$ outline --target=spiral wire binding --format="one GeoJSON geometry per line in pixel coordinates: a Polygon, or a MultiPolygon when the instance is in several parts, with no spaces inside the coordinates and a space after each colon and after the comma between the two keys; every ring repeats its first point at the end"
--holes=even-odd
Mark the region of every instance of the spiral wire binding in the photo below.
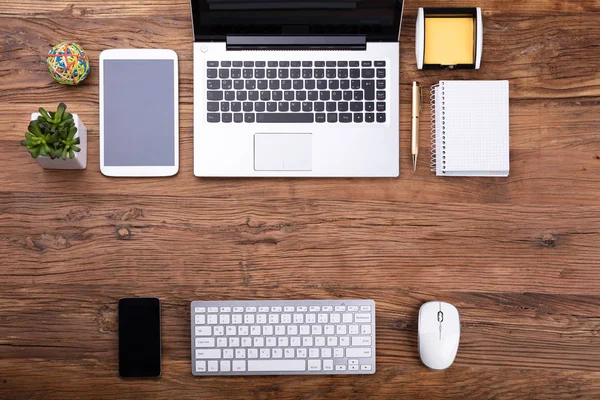
{"type": "Polygon", "coordinates": [[[431,88],[430,100],[431,118],[431,136],[430,140],[431,146],[431,164],[430,162],[431,171],[437,172],[436,166],[438,162],[436,126],[436,92],[441,87],[442,92],[441,96],[442,118],[442,125],[441,129],[442,139],[442,160],[441,158],[442,166],[442,173],[446,174],[446,163],[445,146],[446,142],[445,119],[445,92],[444,81],[439,84],[433,85],[431,88]]]}

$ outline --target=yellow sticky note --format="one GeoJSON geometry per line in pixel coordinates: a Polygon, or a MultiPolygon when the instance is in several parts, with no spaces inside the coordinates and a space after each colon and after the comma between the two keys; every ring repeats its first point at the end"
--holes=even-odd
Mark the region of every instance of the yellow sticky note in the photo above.
{"type": "Polygon", "coordinates": [[[474,20],[470,17],[448,17],[444,18],[432,17],[427,17],[425,20],[425,64],[439,64],[443,65],[472,64],[474,61],[474,20]]]}

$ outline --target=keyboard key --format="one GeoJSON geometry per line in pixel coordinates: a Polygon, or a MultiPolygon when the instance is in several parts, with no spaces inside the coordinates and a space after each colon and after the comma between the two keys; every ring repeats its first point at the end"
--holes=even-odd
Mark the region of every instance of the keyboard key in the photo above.
{"type": "Polygon", "coordinates": [[[275,69],[268,69],[267,71],[267,75],[266,75],[268,79],[275,79],[277,76],[277,70],[275,69]]]}
{"type": "Polygon", "coordinates": [[[253,123],[255,120],[255,114],[253,113],[245,113],[244,116],[244,121],[247,123],[253,123]]]}
{"type": "Polygon", "coordinates": [[[301,103],[296,101],[294,101],[290,103],[290,111],[295,112],[299,112],[301,109],[301,103]]]}
{"type": "Polygon", "coordinates": [[[284,100],[288,101],[292,101],[295,99],[295,95],[294,91],[289,90],[284,92],[284,100]]]}
{"type": "Polygon", "coordinates": [[[244,67],[248,68],[250,67],[254,67],[254,62],[252,61],[244,61],[244,67]]]}
{"type": "Polygon", "coordinates": [[[362,123],[363,121],[363,114],[361,113],[353,113],[353,117],[354,123],[362,123]]]}
{"type": "Polygon", "coordinates": [[[223,90],[231,90],[232,88],[232,80],[224,80],[221,82],[223,90]]]}
{"type": "Polygon", "coordinates": [[[371,342],[372,340],[370,336],[354,336],[351,338],[351,342],[352,346],[371,346],[371,342]]]}
{"type": "Polygon", "coordinates": [[[239,68],[243,66],[243,65],[242,61],[234,61],[233,60],[232,65],[235,68],[239,68]]]}
{"type": "Polygon", "coordinates": [[[255,111],[258,112],[264,112],[265,110],[265,102],[261,101],[255,103],[255,111]]]}
{"type": "Polygon", "coordinates": [[[336,61],[326,61],[326,67],[336,67],[336,61]]]}
{"type": "Polygon", "coordinates": [[[258,101],[259,99],[259,92],[255,90],[250,90],[248,93],[248,99],[251,101],[258,101]]]}
{"type": "Polygon", "coordinates": [[[365,111],[372,112],[370,111],[374,111],[374,102],[365,102],[365,111]]]}
{"type": "Polygon", "coordinates": [[[233,85],[234,89],[236,90],[240,90],[244,89],[244,80],[236,79],[238,80],[234,80],[233,85]]]}
{"type": "Polygon", "coordinates": [[[253,103],[248,101],[244,102],[243,103],[243,111],[246,112],[252,112],[253,110],[253,103]]]}
{"type": "Polygon", "coordinates": [[[267,66],[270,67],[278,67],[278,62],[276,61],[268,61],[267,66]]]}
{"type": "Polygon", "coordinates": [[[351,102],[350,105],[350,110],[354,112],[358,112],[363,111],[363,103],[361,102],[351,102]]]}
{"type": "Polygon", "coordinates": [[[349,358],[369,358],[372,356],[372,352],[370,347],[364,347],[362,348],[347,348],[346,351],[346,357],[349,358]]]}
{"type": "Polygon", "coordinates": [[[363,92],[359,90],[353,92],[354,96],[353,95],[354,100],[358,101],[362,101],[363,99],[363,92]]]}
{"type": "Polygon", "coordinates": [[[379,61],[375,61],[374,64],[375,67],[385,67],[386,63],[386,61],[382,60],[377,60],[379,61]]]}
{"type": "Polygon", "coordinates": [[[247,99],[247,92],[245,91],[237,91],[236,94],[236,100],[239,101],[246,101],[247,99]]]}
{"type": "Polygon", "coordinates": [[[290,72],[290,77],[293,79],[297,79],[301,77],[301,70],[299,69],[291,69],[290,72]]]}
{"type": "Polygon", "coordinates": [[[363,80],[362,83],[362,88],[364,91],[364,97],[366,101],[370,101],[375,99],[375,87],[374,89],[375,81],[373,80],[363,80]]]}
{"type": "Polygon", "coordinates": [[[208,102],[207,105],[207,111],[212,112],[219,111],[219,103],[217,102],[208,102]]]}
{"type": "Polygon", "coordinates": [[[360,80],[352,80],[351,83],[351,89],[356,90],[361,88],[360,80]]]}
{"type": "Polygon", "coordinates": [[[320,91],[320,100],[322,101],[326,101],[330,100],[330,92],[328,91],[320,91]]]}
{"type": "Polygon", "coordinates": [[[304,81],[304,83],[305,89],[310,90],[311,90],[315,89],[316,85],[316,81],[311,79],[304,81]]]}
{"type": "Polygon", "coordinates": [[[235,113],[234,116],[234,121],[235,123],[239,123],[243,122],[243,114],[239,113],[235,113]]]}
{"type": "Polygon", "coordinates": [[[278,75],[279,79],[287,79],[289,76],[289,70],[287,69],[279,69],[278,71],[278,75]]]}
{"type": "Polygon", "coordinates": [[[374,113],[366,113],[365,116],[365,121],[369,123],[375,122],[374,121],[374,113]]]}
{"type": "Polygon", "coordinates": [[[308,68],[312,67],[312,61],[302,61],[302,67],[307,68],[308,68]]]}
{"type": "Polygon", "coordinates": [[[324,78],[325,74],[325,73],[324,69],[315,69],[314,72],[314,78],[319,79],[320,79],[324,78]]]}
{"type": "Polygon", "coordinates": [[[317,359],[318,360],[308,360],[308,370],[311,371],[320,371],[321,369],[321,360],[317,359]]]}
{"type": "Polygon", "coordinates": [[[336,69],[327,69],[326,72],[326,78],[330,79],[332,78],[336,78],[336,69]]]}
{"type": "Polygon", "coordinates": [[[207,89],[212,90],[216,90],[220,89],[220,80],[208,80],[207,83],[207,89]]]}
{"type": "Polygon", "coordinates": [[[314,118],[312,113],[292,113],[281,112],[277,113],[256,113],[256,122],[259,123],[310,123],[314,122],[314,118]]]}
{"type": "Polygon", "coordinates": [[[207,67],[218,67],[218,63],[219,64],[217,61],[207,61],[207,67]]]}
{"type": "Polygon", "coordinates": [[[292,87],[292,80],[288,79],[286,80],[282,80],[280,83],[281,89],[286,90],[290,90],[292,87]]]}
{"type": "Polygon", "coordinates": [[[364,67],[371,67],[372,64],[371,61],[367,61],[363,60],[361,63],[361,66],[364,67]]]}
{"type": "Polygon", "coordinates": [[[229,69],[220,69],[219,72],[219,78],[224,79],[228,79],[229,77],[229,69]]]}
{"type": "Polygon", "coordinates": [[[265,61],[256,61],[255,63],[255,67],[260,68],[264,68],[266,65],[265,61]]]}
{"type": "Polygon", "coordinates": [[[212,79],[217,78],[218,74],[217,69],[207,69],[207,78],[212,79]]]}
{"type": "Polygon", "coordinates": [[[316,66],[314,67],[325,67],[325,62],[323,61],[316,61],[314,65],[316,66]]]}
{"type": "Polygon", "coordinates": [[[321,90],[326,89],[327,89],[327,84],[328,84],[327,80],[317,80],[317,89],[321,90]]]}
{"type": "Polygon", "coordinates": [[[280,81],[278,80],[270,80],[269,83],[269,88],[272,90],[279,90],[280,88],[280,81]]]}
{"type": "Polygon", "coordinates": [[[212,123],[216,123],[220,122],[220,114],[216,113],[207,113],[207,122],[212,123]]]}
{"type": "Polygon", "coordinates": [[[208,361],[208,372],[218,372],[218,361],[214,360],[210,361],[208,361]]]}
{"type": "Polygon", "coordinates": [[[207,337],[199,337],[195,338],[195,347],[200,348],[210,348],[215,347],[215,338],[207,337]]]}
{"type": "Polygon", "coordinates": [[[254,77],[257,79],[261,79],[265,78],[266,74],[266,73],[265,69],[255,69],[254,72],[254,77]]]}
{"type": "Polygon", "coordinates": [[[277,103],[272,101],[271,102],[267,102],[267,111],[269,112],[273,112],[277,111],[277,103]]]}
{"type": "Polygon", "coordinates": [[[360,78],[360,69],[350,69],[350,78],[356,79],[354,78],[360,78]]]}
{"type": "Polygon", "coordinates": [[[248,360],[248,372],[271,372],[284,371],[288,372],[301,371],[306,371],[306,360],[288,360],[284,359],[282,360],[248,360]]]}
{"type": "Polygon", "coordinates": [[[231,111],[236,112],[242,111],[241,110],[241,102],[232,102],[231,105],[231,111]]]}
{"type": "Polygon", "coordinates": [[[380,123],[384,123],[386,120],[386,114],[384,113],[377,113],[377,122],[380,123]]]}
{"type": "Polygon", "coordinates": [[[338,61],[337,63],[338,67],[347,67],[348,65],[348,61],[338,61]]]}
{"type": "Polygon", "coordinates": [[[221,360],[220,363],[220,370],[223,372],[231,372],[231,361],[227,360],[221,360]]]}
{"type": "Polygon", "coordinates": [[[206,361],[196,361],[196,372],[206,372],[206,361]]]}
{"type": "Polygon", "coordinates": [[[271,98],[271,92],[269,91],[261,91],[260,94],[260,99],[263,101],[269,101],[271,98]]]}
{"type": "Polygon", "coordinates": [[[289,61],[279,61],[279,65],[280,67],[284,67],[288,68],[290,65],[289,61]]]}
{"type": "Polygon", "coordinates": [[[380,112],[384,112],[386,108],[386,103],[384,102],[378,102],[377,105],[377,111],[380,112]]]}
{"type": "Polygon", "coordinates": [[[383,100],[385,100],[386,96],[386,95],[385,91],[377,91],[376,95],[376,99],[380,101],[383,100]]]}
{"type": "Polygon", "coordinates": [[[347,112],[349,108],[349,103],[344,101],[342,101],[337,103],[338,111],[343,112],[347,112]]]}
{"type": "Polygon", "coordinates": [[[221,358],[221,350],[219,349],[196,349],[195,356],[198,359],[217,359],[221,358]]]}
{"type": "Polygon", "coordinates": [[[302,80],[296,79],[297,80],[293,80],[293,86],[294,90],[302,90],[303,88],[303,82],[302,80]]]}
{"type": "Polygon", "coordinates": [[[242,73],[241,69],[232,69],[231,72],[231,78],[233,79],[237,79],[241,78],[242,73]]]}
{"type": "Polygon", "coordinates": [[[237,92],[231,91],[226,91],[224,96],[225,100],[230,101],[235,100],[235,93],[237,92]]]}
{"type": "Polygon", "coordinates": [[[337,121],[337,114],[335,113],[328,113],[327,116],[327,122],[330,123],[336,123],[337,121]]]}
{"type": "Polygon", "coordinates": [[[302,102],[302,111],[305,112],[312,112],[312,102],[308,102],[304,101],[306,102],[302,102]]]}
{"type": "Polygon", "coordinates": [[[351,101],[353,99],[353,95],[352,91],[348,90],[347,90],[343,92],[343,100],[346,101],[351,101]]]}
{"type": "Polygon", "coordinates": [[[314,110],[317,112],[321,112],[325,110],[325,103],[320,101],[314,103],[314,110]]]}
{"type": "Polygon", "coordinates": [[[349,89],[350,85],[350,81],[348,80],[341,80],[340,83],[340,89],[345,90],[349,89]]]}
{"type": "Polygon", "coordinates": [[[343,100],[342,99],[342,91],[338,90],[334,90],[331,92],[331,96],[332,100],[337,101],[343,100]]]}
{"type": "Polygon", "coordinates": [[[363,79],[370,79],[375,77],[375,70],[371,68],[364,68],[366,69],[362,69],[362,71],[361,75],[363,79]]]}
{"type": "Polygon", "coordinates": [[[253,78],[253,70],[249,68],[245,68],[244,70],[243,68],[243,78],[245,79],[249,79],[253,78]]]}
{"type": "Polygon", "coordinates": [[[233,371],[238,372],[242,372],[246,370],[246,361],[244,360],[234,360],[233,363],[233,371]]]}
{"type": "Polygon", "coordinates": [[[339,80],[329,80],[329,89],[334,90],[335,90],[339,89],[339,80]]]}
{"type": "Polygon", "coordinates": [[[324,123],[326,121],[326,117],[324,113],[316,113],[315,116],[315,121],[318,123],[324,123]]]}
{"type": "Polygon", "coordinates": [[[350,113],[340,113],[339,116],[339,122],[342,123],[347,123],[352,122],[352,114],[350,113]]]}
{"type": "Polygon", "coordinates": [[[350,61],[349,64],[350,67],[359,67],[360,65],[358,61],[350,61]]]}
{"type": "MultiPolygon", "coordinates": [[[[336,111],[336,102],[327,102],[326,105],[326,111],[331,112],[332,112],[336,111]]],[[[307,319],[307,323],[314,323],[314,321],[308,321],[307,319]]],[[[314,315],[313,313],[312,315],[314,315]]]]}
{"type": "Polygon", "coordinates": [[[291,61],[291,67],[296,68],[294,67],[299,67],[301,66],[301,62],[299,61],[291,61]]]}
{"type": "Polygon", "coordinates": [[[385,89],[386,85],[386,84],[385,80],[377,80],[376,84],[376,88],[379,89],[385,89]]]}
{"type": "Polygon", "coordinates": [[[386,70],[384,69],[377,69],[376,72],[376,77],[379,78],[385,78],[386,76],[386,70]]]}
{"type": "Polygon", "coordinates": [[[283,98],[283,92],[279,90],[276,90],[271,92],[272,99],[275,101],[281,101],[283,98]]]}
{"type": "Polygon", "coordinates": [[[343,79],[348,78],[349,74],[348,69],[339,69],[338,72],[338,78],[343,79]]]}

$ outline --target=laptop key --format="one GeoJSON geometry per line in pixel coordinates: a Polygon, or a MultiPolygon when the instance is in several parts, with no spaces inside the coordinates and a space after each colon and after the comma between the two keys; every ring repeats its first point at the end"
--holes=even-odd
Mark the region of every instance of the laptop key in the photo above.
{"type": "Polygon", "coordinates": [[[207,90],[207,100],[212,101],[219,101],[223,100],[223,91],[217,90],[219,91],[213,91],[209,90],[208,92],[207,90]]]}
{"type": "Polygon", "coordinates": [[[220,122],[220,114],[218,113],[207,113],[207,122],[212,123],[216,123],[220,122]]]}
{"type": "Polygon", "coordinates": [[[265,102],[261,101],[259,101],[255,103],[254,106],[256,112],[264,112],[265,110],[265,102]]]}
{"type": "Polygon", "coordinates": [[[347,123],[352,122],[352,114],[350,113],[340,113],[339,116],[339,122],[343,123],[347,123]]]}
{"type": "Polygon", "coordinates": [[[314,67],[325,67],[325,62],[323,61],[316,61],[314,65],[316,66],[314,67]]]}
{"type": "Polygon", "coordinates": [[[207,67],[218,67],[219,64],[218,61],[207,61],[207,67]]]}
{"type": "Polygon", "coordinates": [[[234,85],[233,85],[235,90],[243,90],[244,88],[244,81],[239,79],[235,79],[237,80],[234,80],[234,85]]]}
{"type": "Polygon", "coordinates": [[[207,83],[207,89],[212,90],[216,90],[220,89],[220,80],[208,80],[207,83]]]}
{"type": "Polygon", "coordinates": [[[243,102],[243,111],[246,112],[252,112],[253,110],[253,103],[251,102],[245,101],[247,102],[243,102]]]}
{"type": "Polygon", "coordinates": [[[287,69],[279,69],[278,71],[278,75],[279,79],[287,79],[289,76],[289,70],[287,69]]]}
{"type": "Polygon", "coordinates": [[[325,71],[323,70],[325,69],[315,69],[314,72],[314,78],[319,79],[325,78],[324,77],[325,71]]]}
{"type": "Polygon", "coordinates": [[[245,68],[244,70],[243,68],[243,78],[246,79],[252,79],[253,77],[253,70],[249,68],[245,68]]]}
{"type": "Polygon", "coordinates": [[[279,61],[279,66],[282,67],[288,68],[290,65],[289,61],[279,61]]]}
{"type": "Polygon", "coordinates": [[[332,100],[337,101],[343,100],[342,99],[342,91],[339,90],[335,90],[331,92],[331,96],[332,100]]]}
{"type": "Polygon", "coordinates": [[[207,105],[207,111],[211,112],[218,111],[219,109],[219,103],[217,102],[208,102],[207,105]]]}
{"type": "Polygon", "coordinates": [[[229,110],[230,103],[228,102],[221,102],[220,107],[221,112],[228,112],[229,110]]]}
{"type": "Polygon", "coordinates": [[[377,113],[377,114],[376,118],[378,123],[382,123],[386,121],[386,114],[384,113],[377,113]]]}
{"type": "Polygon", "coordinates": [[[350,69],[350,78],[356,79],[354,78],[360,78],[360,69],[350,69]]]}
{"type": "Polygon", "coordinates": [[[372,80],[363,80],[362,83],[362,88],[364,91],[364,96],[366,101],[370,101],[375,99],[375,90],[374,86],[375,82],[372,80]]]}
{"type": "Polygon", "coordinates": [[[336,67],[336,61],[326,61],[326,66],[329,67],[336,67]]]}
{"type": "Polygon", "coordinates": [[[312,112],[312,102],[306,101],[304,102],[302,102],[302,111],[305,112],[312,112]]]}
{"type": "Polygon", "coordinates": [[[252,123],[255,122],[255,114],[253,113],[244,113],[244,122],[248,123],[252,123]]]}
{"type": "Polygon", "coordinates": [[[360,65],[358,61],[350,61],[349,64],[350,67],[359,67],[360,65]]]}
{"type": "Polygon", "coordinates": [[[339,69],[338,72],[338,78],[344,79],[349,77],[349,73],[348,69],[339,69]]]}
{"type": "Polygon", "coordinates": [[[299,112],[301,109],[301,103],[296,101],[294,101],[290,103],[290,111],[295,112],[299,112]]]}
{"type": "Polygon", "coordinates": [[[352,80],[351,83],[351,89],[355,90],[360,89],[360,80],[352,80]]]}
{"type": "Polygon", "coordinates": [[[374,102],[365,102],[365,111],[369,112],[374,111],[374,102]]]}
{"type": "Polygon", "coordinates": [[[376,84],[376,88],[379,89],[385,89],[386,85],[386,81],[384,80],[377,80],[376,84]]]}
{"type": "Polygon", "coordinates": [[[268,61],[267,66],[271,68],[272,67],[278,67],[278,62],[276,61],[268,61]]]}
{"type": "Polygon", "coordinates": [[[228,79],[229,77],[229,69],[220,69],[219,72],[219,78],[224,79],[228,79]]]}
{"type": "Polygon", "coordinates": [[[232,121],[232,114],[228,112],[222,114],[222,122],[227,123],[233,122],[232,121]]]}
{"type": "Polygon", "coordinates": [[[247,92],[245,91],[237,91],[236,94],[236,100],[241,101],[246,101],[247,99],[247,92]]]}
{"type": "Polygon", "coordinates": [[[327,116],[327,122],[330,123],[336,123],[337,121],[337,113],[328,113],[327,116]]]}
{"type": "Polygon", "coordinates": [[[259,92],[255,90],[252,90],[248,92],[248,99],[251,101],[258,101],[259,99],[259,92]]]}
{"type": "Polygon", "coordinates": [[[377,111],[380,112],[384,112],[386,108],[386,103],[384,102],[378,102],[377,105],[377,111]]]}
{"type": "Polygon", "coordinates": [[[314,103],[314,110],[317,112],[323,112],[325,108],[325,103],[319,101],[314,103]]]}
{"type": "Polygon", "coordinates": [[[275,69],[268,69],[267,71],[267,75],[266,75],[268,79],[275,79],[277,76],[277,70],[275,69]]]}
{"type": "Polygon", "coordinates": [[[303,88],[303,81],[299,79],[295,79],[294,81],[293,79],[293,86],[294,90],[302,90],[303,88]]]}
{"type": "Polygon", "coordinates": [[[278,111],[281,112],[285,112],[289,111],[289,103],[287,102],[279,102],[278,105],[278,111]]]}
{"type": "Polygon", "coordinates": [[[239,113],[235,113],[234,116],[234,121],[235,123],[239,123],[243,122],[243,114],[239,113]]]}
{"type": "Polygon", "coordinates": [[[376,95],[376,99],[380,101],[385,100],[386,96],[386,95],[385,91],[377,91],[376,95]]]}
{"type": "Polygon", "coordinates": [[[315,89],[316,85],[316,81],[311,79],[304,81],[304,83],[305,89],[310,90],[311,90],[315,89]]]}
{"type": "Polygon", "coordinates": [[[324,123],[326,120],[326,115],[323,113],[316,113],[315,116],[315,121],[318,123],[324,123]]]}
{"type": "Polygon", "coordinates": [[[307,68],[308,68],[312,67],[312,61],[302,61],[302,67],[307,68]]]}
{"type": "Polygon", "coordinates": [[[340,83],[340,89],[345,90],[349,89],[350,85],[350,81],[348,80],[341,80],[340,83]]]}
{"type": "Polygon", "coordinates": [[[364,67],[371,67],[372,64],[371,61],[368,61],[364,60],[361,62],[361,66],[364,67]]]}
{"type": "Polygon", "coordinates": [[[331,79],[336,77],[336,69],[327,69],[326,72],[326,78],[331,79]]]}
{"type": "Polygon", "coordinates": [[[254,77],[257,79],[261,79],[265,78],[266,73],[265,69],[255,69],[254,72],[254,77]]]}
{"type": "Polygon", "coordinates": [[[299,61],[291,61],[291,67],[299,67],[301,66],[301,62],[299,61]]]}
{"type": "Polygon", "coordinates": [[[318,91],[312,90],[308,92],[308,100],[313,101],[319,100],[318,99],[318,91]]]}
{"type": "Polygon", "coordinates": [[[365,68],[363,69],[362,70],[362,78],[367,79],[369,79],[374,78],[375,74],[375,72],[373,68],[365,68]]]}
{"type": "Polygon", "coordinates": [[[284,90],[290,90],[292,87],[292,81],[293,80],[288,79],[280,81],[281,89],[284,90]]]}
{"type": "Polygon", "coordinates": [[[336,102],[327,102],[326,105],[326,111],[331,112],[337,111],[336,110],[336,102]]]}
{"type": "Polygon", "coordinates": [[[290,113],[281,112],[277,113],[256,113],[256,122],[259,123],[314,123],[314,117],[312,113],[290,113]]]}
{"type": "Polygon", "coordinates": [[[375,67],[385,67],[386,63],[386,61],[384,60],[377,60],[379,61],[375,61],[374,64],[375,67]]]}
{"type": "Polygon", "coordinates": [[[228,80],[230,79],[221,81],[222,87],[225,90],[231,90],[232,88],[232,80],[228,80]]]}
{"type": "Polygon", "coordinates": [[[353,118],[355,123],[362,123],[363,121],[363,114],[361,113],[353,113],[353,118]]]}
{"type": "Polygon", "coordinates": [[[320,100],[322,101],[326,101],[330,100],[330,92],[328,91],[320,91],[320,100]]]}
{"type": "Polygon", "coordinates": [[[260,94],[260,99],[263,101],[269,101],[271,98],[270,91],[261,91],[260,94]]]}
{"type": "Polygon", "coordinates": [[[351,101],[353,99],[353,95],[351,90],[347,90],[343,91],[343,100],[346,101],[351,101]]]}
{"type": "Polygon", "coordinates": [[[237,79],[241,78],[241,69],[232,69],[231,72],[231,78],[233,79],[237,79]]]}
{"type": "Polygon", "coordinates": [[[283,98],[283,93],[282,91],[276,90],[271,92],[272,99],[275,101],[281,101],[283,98]]]}
{"type": "Polygon", "coordinates": [[[366,113],[365,116],[365,121],[369,123],[375,122],[374,121],[374,113],[366,113]]]}
{"type": "Polygon", "coordinates": [[[298,91],[296,91],[296,100],[301,101],[305,101],[307,97],[307,92],[302,90],[298,91]]]}
{"type": "Polygon", "coordinates": [[[329,89],[334,90],[340,89],[339,88],[339,80],[335,80],[329,80],[329,89]]]}
{"type": "Polygon", "coordinates": [[[241,110],[241,104],[243,103],[235,101],[237,102],[231,102],[231,111],[236,112],[240,112],[241,110]]]}
{"type": "Polygon", "coordinates": [[[327,89],[327,80],[317,80],[317,89],[323,90],[321,89],[327,89]]]}
{"type": "Polygon", "coordinates": [[[217,69],[207,69],[207,78],[212,79],[213,79],[217,78],[218,74],[217,69]]]}
{"type": "Polygon", "coordinates": [[[280,86],[280,81],[278,80],[270,80],[269,83],[269,88],[272,90],[279,90],[280,86]]]}
{"type": "Polygon", "coordinates": [[[225,100],[226,100],[230,101],[235,100],[235,93],[237,92],[231,91],[226,91],[225,94],[225,100]]]}
{"type": "Polygon", "coordinates": [[[255,67],[260,68],[265,67],[265,61],[256,61],[255,63],[255,67]]]}
{"type": "Polygon", "coordinates": [[[338,66],[338,67],[342,68],[343,67],[347,67],[348,65],[348,61],[339,61],[337,62],[338,66]]]}
{"type": "Polygon", "coordinates": [[[235,68],[239,68],[243,66],[243,65],[242,61],[234,61],[233,60],[232,65],[235,68]]]}
{"type": "Polygon", "coordinates": [[[250,79],[245,81],[245,88],[248,90],[252,90],[256,89],[256,81],[252,79],[250,79]]]}
{"type": "Polygon", "coordinates": [[[284,100],[289,101],[290,101],[294,100],[295,96],[294,91],[290,91],[285,91],[284,94],[284,100]]]}
{"type": "Polygon", "coordinates": [[[359,90],[355,91],[354,92],[354,100],[358,101],[362,101],[363,99],[363,92],[359,90]]]}
{"type": "Polygon", "coordinates": [[[244,67],[254,67],[254,62],[252,61],[244,61],[244,67]]]}
{"type": "Polygon", "coordinates": [[[270,101],[272,102],[267,102],[267,111],[270,112],[276,112],[277,110],[277,104],[278,103],[270,101]]]}
{"type": "Polygon", "coordinates": [[[301,77],[301,73],[300,69],[291,69],[290,72],[290,77],[293,79],[299,79],[301,77]]]}
{"type": "Polygon", "coordinates": [[[377,68],[376,73],[377,78],[385,78],[386,76],[386,70],[384,69],[378,69],[377,68]]]}
{"type": "Polygon", "coordinates": [[[354,112],[364,111],[363,110],[363,103],[361,102],[351,102],[350,105],[350,110],[354,112]]]}
{"type": "Polygon", "coordinates": [[[348,106],[349,103],[347,102],[342,101],[337,103],[338,111],[343,112],[347,112],[349,107],[348,106]]]}

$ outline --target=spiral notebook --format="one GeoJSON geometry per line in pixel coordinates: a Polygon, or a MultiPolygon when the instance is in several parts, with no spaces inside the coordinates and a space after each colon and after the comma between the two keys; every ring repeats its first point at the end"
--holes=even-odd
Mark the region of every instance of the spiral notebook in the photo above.
{"type": "Polygon", "coordinates": [[[431,88],[432,170],[439,176],[474,176],[507,177],[509,172],[509,81],[441,81],[431,88]]]}

